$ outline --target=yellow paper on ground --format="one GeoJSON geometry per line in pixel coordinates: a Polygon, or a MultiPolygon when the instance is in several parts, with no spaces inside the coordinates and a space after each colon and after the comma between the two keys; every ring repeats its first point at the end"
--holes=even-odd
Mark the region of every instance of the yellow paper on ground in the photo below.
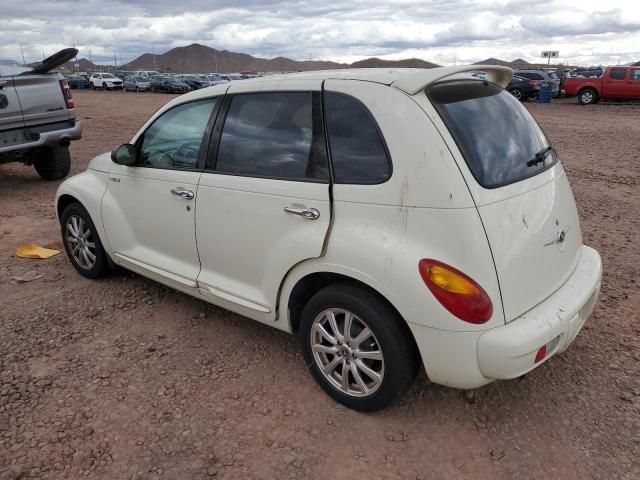
{"type": "Polygon", "coordinates": [[[16,254],[17,256],[22,258],[41,259],[46,259],[61,253],[59,250],[51,249],[46,248],[38,246],[34,244],[26,244],[18,247],[16,254]]]}

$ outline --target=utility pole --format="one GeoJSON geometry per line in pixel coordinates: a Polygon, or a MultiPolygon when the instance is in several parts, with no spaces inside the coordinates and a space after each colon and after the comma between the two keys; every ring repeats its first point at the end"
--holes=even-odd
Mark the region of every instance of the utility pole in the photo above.
{"type": "Polygon", "coordinates": [[[21,43],[19,43],[19,44],[21,51],[22,58],[23,64],[23,66],[26,66],[26,63],[24,55],[23,47],[21,43]]]}

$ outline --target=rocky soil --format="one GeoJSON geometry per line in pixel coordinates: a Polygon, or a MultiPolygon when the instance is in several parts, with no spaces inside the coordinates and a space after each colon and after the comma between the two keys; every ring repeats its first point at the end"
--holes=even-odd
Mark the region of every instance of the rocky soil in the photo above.
{"type": "MultiPolygon", "coordinates": [[[[295,339],[132,274],[121,271],[101,281],[86,281],[75,272],[64,255],[41,261],[16,258],[16,246],[27,242],[63,249],[52,203],[58,182],[42,182],[33,169],[18,165],[0,165],[0,479],[269,479],[274,478],[467,479],[635,479],[640,478],[640,296],[637,285],[640,280],[640,105],[600,105],[581,107],[568,100],[548,105],[526,104],[556,144],[572,184],[581,216],[584,241],[601,251],[605,269],[602,293],[593,316],[570,349],[519,381],[494,383],[471,394],[429,384],[423,374],[400,405],[374,415],[353,412],[328,399],[306,371],[295,339]],[[17,285],[10,278],[35,270],[45,277],[17,285]]],[[[73,173],[83,171],[91,157],[128,140],[145,119],[170,97],[165,95],[85,91],[74,94],[85,129],[84,138],[72,145],[73,173]]]]}

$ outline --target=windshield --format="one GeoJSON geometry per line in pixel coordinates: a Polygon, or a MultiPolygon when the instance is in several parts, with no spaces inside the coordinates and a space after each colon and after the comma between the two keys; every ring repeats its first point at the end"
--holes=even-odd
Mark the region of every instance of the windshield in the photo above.
{"type": "Polygon", "coordinates": [[[495,84],[476,80],[460,80],[436,84],[428,89],[428,95],[451,133],[473,175],[480,185],[486,188],[495,188],[528,178],[547,169],[558,161],[555,152],[551,149],[547,150],[550,144],[547,138],[532,116],[512,95],[495,84]]]}
{"type": "Polygon", "coordinates": [[[117,78],[113,75],[108,73],[104,73],[103,75],[102,73],[102,78],[117,78]]]}

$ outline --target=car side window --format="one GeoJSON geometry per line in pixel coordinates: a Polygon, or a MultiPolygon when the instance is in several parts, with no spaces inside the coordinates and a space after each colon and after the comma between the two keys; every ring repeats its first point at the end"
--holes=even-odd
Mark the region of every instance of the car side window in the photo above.
{"type": "Polygon", "coordinates": [[[610,73],[610,77],[613,79],[623,80],[625,78],[626,70],[626,69],[617,68],[613,68],[610,73]]]}
{"type": "Polygon", "coordinates": [[[638,81],[640,81],[640,69],[636,69],[638,70],[631,70],[631,80],[638,81]]]}
{"type": "Polygon", "coordinates": [[[328,180],[328,168],[322,135],[319,95],[311,92],[271,92],[264,93],[237,94],[232,97],[221,134],[215,168],[216,172],[240,175],[295,180],[328,180]],[[314,98],[319,100],[314,108],[314,98]]]}
{"type": "Polygon", "coordinates": [[[141,138],[139,145],[140,166],[156,168],[189,170],[197,168],[197,161],[199,156],[204,134],[217,100],[212,98],[182,104],[167,111],[154,121],[147,129],[141,138]]]}
{"type": "Polygon", "coordinates": [[[328,138],[335,182],[350,184],[377,184],[385,181],[391,176],[391,165],[383,138],[371,113],[360,101],[347,95],[335,93],[325,93],[324,97],[328,138]]]}

